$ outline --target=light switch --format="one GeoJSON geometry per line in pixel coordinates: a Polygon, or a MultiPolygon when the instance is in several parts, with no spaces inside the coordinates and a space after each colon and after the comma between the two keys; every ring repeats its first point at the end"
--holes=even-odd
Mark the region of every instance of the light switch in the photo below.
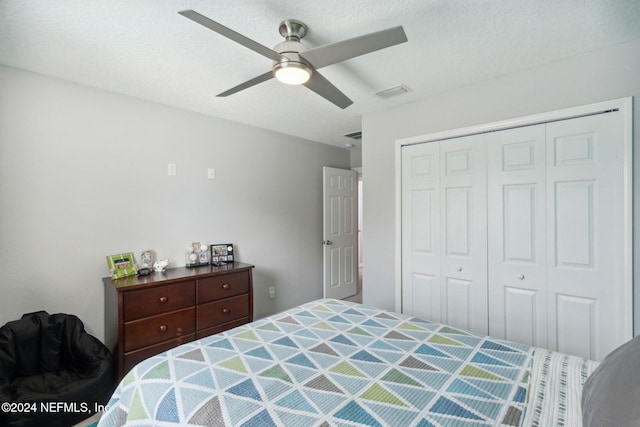
{"type": "Polygon", "coordinates": [[[208,168],[207,173],[208,180],[209,179],[215,179],[215,169],[213,168],[208,168]]]}
{"type": "Polygon", "coordinates": [[[177,167],[175,163],[169,163],[168,166],[168,176],[176,176],[177,174],[177,167]]]}

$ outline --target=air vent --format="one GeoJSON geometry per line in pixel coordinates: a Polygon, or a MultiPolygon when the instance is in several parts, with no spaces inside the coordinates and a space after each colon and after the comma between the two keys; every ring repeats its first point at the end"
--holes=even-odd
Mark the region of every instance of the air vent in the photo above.
{"type": "Polygon", "coordinates": [[[408,87],[403,84],[401,84],[401,85],[384,90],[376,93],[375,95],[376,95],[382,98],[387,98],[395,96],[409,92],[410,90],[408,87]]]}
{"type": "Polygon", "coordinates": [[[342,135],[345,137],[350,138],[356,140],[360,140],[362,137],[362,131],[356,131],[354,132],[349,133],[342,135]]]}

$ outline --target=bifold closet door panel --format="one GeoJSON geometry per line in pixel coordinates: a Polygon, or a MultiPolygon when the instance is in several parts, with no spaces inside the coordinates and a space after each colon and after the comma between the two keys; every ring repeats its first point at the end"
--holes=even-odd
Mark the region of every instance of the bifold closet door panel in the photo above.
{"type": "Polygon", "coordinates": [[[402,309],[404,313],[440,322],[484,334],[488,332],[487,296],[486,217],[486,149],[483,136],[479,135],[447,141],[412,145],[402,148],[402,309]]]}
{"type": "Polygon", "coordinates": [[[440,282],[440,213],[439,202],[440,196],[439,143],[425,143],[402,148],[402,300],[402,311],[417,317],[442,322],[440,282]]]}
{"type": "Polygon", "coordinates": [[[628,329],[624,323],[625,290],[623,280],[623,262],[624,252],[622,231],[624,222],[623,167],[623,118],[620,111],[549,123],[546,128],[547,182],[547,240],[549,331],[549,348],[598,360],[625,341],[624,331],[628,329]]]}
{"type": "Polygon", "coordinates": [[[480,134],[440,142],[440,231],[441,253],[441,283],[442,305],[444,309],[443,321],[447,324],[482,334],[488,333],[487,280],[487,201],[486,178],[486,135],[480,134]]]}
{"type": "Polygon", "coordinates": [[[491,133],[488,137],[487,154],[488,198],[488,233],[489,321],[489,333],[494,336],[534,346],[547,347],[546,240],[545,125],[535,125],[491,133]]]}

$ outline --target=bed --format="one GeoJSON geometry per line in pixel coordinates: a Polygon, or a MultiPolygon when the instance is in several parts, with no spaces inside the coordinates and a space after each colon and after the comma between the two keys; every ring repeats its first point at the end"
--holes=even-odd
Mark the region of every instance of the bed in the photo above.
{"type": "Polygon", "coordinates": [[[593,361],[490,337],[483,337],[445,325],[342,300],[320,299],[245,325],[183,345],[139,363],[121,381],[107,405],[98,427],[147,425],[170,426],[415,426],[530,426],[581,425],[580,397],[583,384],[598,364],[593,361]]]}

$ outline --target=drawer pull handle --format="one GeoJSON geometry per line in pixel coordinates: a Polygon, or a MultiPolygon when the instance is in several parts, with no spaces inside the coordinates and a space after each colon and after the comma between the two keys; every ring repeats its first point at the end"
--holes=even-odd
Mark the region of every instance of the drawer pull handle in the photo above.
{"type": "Polygon", "coordinates": [[[160,303],[164,304],[168,302],[168,298],[165,296],[163,296],[159,298],[160,303]]]}
{"type": "Polygon", "coordinates": [[[223,289],[228,290],[230,287],[230,285],[226,283],[225,282],[222,286],[223,289]]]}
{"type": "Polygon", "coordinates": [[[166,325],[161,325],[159,329],[161,333],[162,333],[166,332],[168,328],[167,327],[166,325]]]}
{"type": "Polygon", "coordinates": [[[230,312],[230,309],[226,308],[223,308],[222,311],[222,313],[227,314],[231,313],[230,312]]]}

